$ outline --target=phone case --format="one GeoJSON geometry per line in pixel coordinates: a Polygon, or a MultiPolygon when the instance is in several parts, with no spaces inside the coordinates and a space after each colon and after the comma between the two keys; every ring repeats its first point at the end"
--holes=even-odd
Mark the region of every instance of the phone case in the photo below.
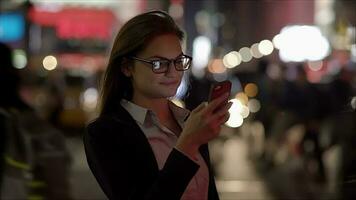
{"type": "Polygon", "coordinates": [[[230,94],[231,88],[231,82],[227,80],[226,81],[214,83],[210,89],[209,98],[209,102],[216,98],[217,98],[227,92],[229,92],[230,94]]]}

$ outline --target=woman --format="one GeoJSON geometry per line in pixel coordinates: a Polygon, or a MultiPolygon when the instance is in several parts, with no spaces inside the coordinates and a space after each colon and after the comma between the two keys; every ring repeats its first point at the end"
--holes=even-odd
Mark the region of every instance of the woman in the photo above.
{"type": "Polygon", "coordinates": [[[164,200],[187,199],[219,199],[217,193],[213,176],[210,169],[207,142],[219,135],[220,126],[228,119],[228,110],[231,104],[226,102],[228,93],[208,104],[203,103],[190,113],[185,109],[175,106],[168,98],[174,96],[182,78],[183,72],[191,66],[191,57],[183,54],[181,44],[183,33],[168,14],[160,11],[153,11],[136,16],[128,21],[121,29],[117,36],[112,49],[110,58],[103,82],[100,117],[90,124],[84,138],[85,147],[88,163],[97,180],[109,199],[121,199],[125,200],[140,199],[164,200]]]}

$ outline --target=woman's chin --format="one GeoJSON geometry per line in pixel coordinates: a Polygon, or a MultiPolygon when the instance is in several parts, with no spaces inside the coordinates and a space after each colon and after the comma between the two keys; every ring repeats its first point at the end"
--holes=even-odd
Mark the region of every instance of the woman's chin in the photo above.
{"type": "Polygon", "coordinates": [[[161,90],[160,92],[160,96],[166,98],[168,98],[176,95],[176,91],[178,90],[174,90],[170,89],[172,90],[161,90]]]}
{"type": "Polygon", "coordinates": [[[167,98],[172,97],[176,95],[176,91],[172,92],[167,92],[164,94],[164,98],[165,97],[167,98]]]}
{"type": "Polygon", "coordinates": [[[174,96],[176,94],[178,87],[176,86],[165,86],[167,87],[162,87],[162,89],[160,91],[161,93],[168,97],[174,96]]]}

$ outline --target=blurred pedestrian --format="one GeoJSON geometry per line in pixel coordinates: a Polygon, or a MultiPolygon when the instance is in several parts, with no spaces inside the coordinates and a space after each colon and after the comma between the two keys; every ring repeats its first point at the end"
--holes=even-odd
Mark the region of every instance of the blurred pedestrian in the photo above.
{"type": "Polygon", "coordinates": [[[333,81],[329,85],[328,97],[330,104],[330,116],[328,117],[331,137],[332,141],[332,145],[337,144],[341,146],[341,157],[340,170],[338,174],[341,182],[338,186],[340,191],[340,199],[344,199],[347,200],[356,198],[356,158],[356,122],[356,114],[350,103],[351,99],[355,94],[352,87],[352,72],[348,70],[345,65],[340,71],[333,81]]]}
{"type": "Polygon", "coordinates": [[[168,98],[174,96],[181,81],[184,71],[190,68],[192,58],[183,53],[181,45],[183,33],[170,16],[163,11],[151,11],[137,16],[128,21],[121,29],[116,37],[104,79],[102,91],[102,103],[99,118],[89,125],[84,140],[88,162],[91,169],[97,180],[109,199],[130,200],[134,199],[171,200],[205,199],[214,200],[219,199],[213,175],[210,168],[209,156],[207,143],[218,136],[221,126],[228,118],[228,110],[232,103],[227,103],[223,106],[218,107],[228,99],[228,93],[208,104],[203,103],[191,112],[173,104],[168,98]]]}
{"type": "MultiPolygon", "coordinates": [[[[17,154],[16,163],[24,163],[27,161],[24,157],[25,151],[23,147],[24,138],[19,135],[10,135],[10,117],[9,110],[15,108],[23,110],[28,110],[30,109],[22,100],[18,94],[19,80],[19,76],[16,70],[12,64],[12,56],[11,49],[6,45],[0,42],[0,53],[2,57],[0,65],[0,90],[1,94],[0,103],[0,120],[1,146],[1,174],[2,172],[1,181],[1,188],[0,197],[7,197],[9,192],[8,191],[4,191],[4,187],[7,187],[9,181],[14,184],[11,184],[16,191],[16,196],[11,197],[17,197],[26,198],[26,187],[21,187],[22,183],[22,179],[17,181],[15,177],[11,180],[12,177],[8,177],[8,170],[6,169],[8,165],[6,158],[10,141],[15,141],[20,145],[16,145],[14,148],[21,146],[18,151],[23,151],[20,153],[12,153],[17,154]],[[6,192],[8,194],[3,194],[6,192]]],[[[15,174],[20,174],[23,170],[19,168],[18,173],[12,173],[15,174]]]]}
{"type": "MultiPolygon", "coordinates": [[[[4,160],[5,148],[6,140],[7,140],[4,129],[5,125],[4,121],[5,121],[3,114],[0,110],[0,189],[2,186],[2,181],[4,172],[5,158],[4,160]]],[[[0,197],[1,195],[1,188],[0,190],[0,197]]]]}
{"type": "Polygon", "coordinates": [[[267,138],[269,135],[272,122],[276,114],[276,99],[273,99],[273,93],[275,93],[280,90],[278,88],[277,90],[275,85],[273,85],[272,80],[267,74],[267,68],[268,68],[270,64],[268,60],[263,59],[258,62],[257,69],[257,73],[255,74],[255,78],[254,82],[256,83],[258,88],[258,92],[256,98],[260,101],[263,106],[261,106],[260,111],[256,113],[256,117],[255,120],[261,121],[264,127],[266,136],[267,138]],[[274,86],[273,90],[272,91],[272,86],[274,86]]]}
{"type": "Polygon", "coordinates": [[[0,126],[1,138],[3,145],[1,155],[2,166],[1,191],[0,199],[66,199],[70,199],[68,177],[69,157],[64,144],[64,139],[61,133],[52,127],[45,121],[39,118],[35,111],[19,96],[20,78],[17,69],[12,66],[12,54],[11,49],[6,45],[0,42],[0,52],[1,56],[0,71],[0,89],[1,93],[0,104],[0,126]]]}

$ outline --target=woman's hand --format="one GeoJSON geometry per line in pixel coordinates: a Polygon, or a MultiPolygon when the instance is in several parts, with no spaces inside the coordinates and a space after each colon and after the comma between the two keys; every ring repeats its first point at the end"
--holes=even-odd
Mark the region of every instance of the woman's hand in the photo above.
{"type": "Polygon", "coordinates": [[[231,107],[232,103],[230,102],[222,106],[226,100],[230,95],[227,93],[210,102],[209,104],[205,103],[200,104],[197,108],[192,111],[189,117],[185,123],[185,126],[177,142],[176,148],[189,156],[194,158],[198,151],[200,145],[204,144],[217,137],[220,133],[221,125],[227,121],[229,117],[228,109],[231,107]]]}

